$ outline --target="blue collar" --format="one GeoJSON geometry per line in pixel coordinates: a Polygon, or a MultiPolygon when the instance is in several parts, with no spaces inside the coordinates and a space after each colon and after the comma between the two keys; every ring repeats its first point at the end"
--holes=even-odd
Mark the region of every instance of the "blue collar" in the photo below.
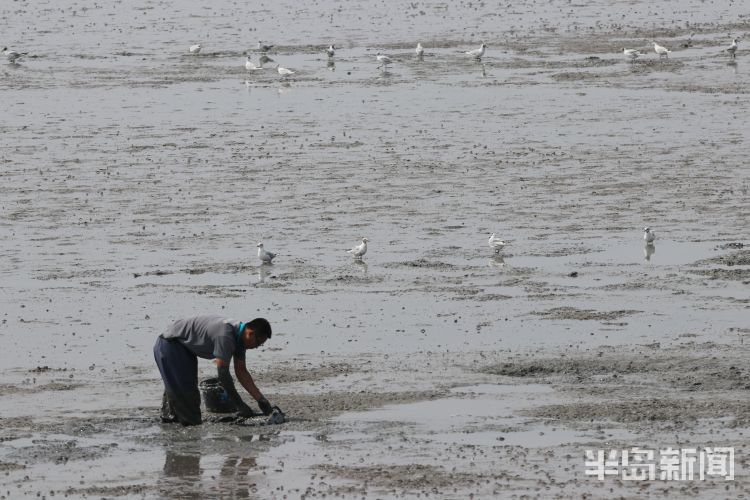
{"type": "Polygon", "coordinates": [[[244,330],[245,325],[244,321],[239,323],[238,331],[236,335],[237,344],[243,347],[244,347],[244,345],[242,341],[242,334],[244,330]]]}

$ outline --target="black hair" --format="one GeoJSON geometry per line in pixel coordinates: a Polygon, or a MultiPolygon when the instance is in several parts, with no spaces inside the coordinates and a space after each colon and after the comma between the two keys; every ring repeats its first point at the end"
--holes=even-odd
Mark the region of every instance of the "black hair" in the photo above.
{"type": "Polygon", "coordinates": [[[256,318],[246,324],[253,332],[254,334],[262,337],[268,339],[272,337],[272,331],[270,323],[266,319],[262,318],[256,318]]]}

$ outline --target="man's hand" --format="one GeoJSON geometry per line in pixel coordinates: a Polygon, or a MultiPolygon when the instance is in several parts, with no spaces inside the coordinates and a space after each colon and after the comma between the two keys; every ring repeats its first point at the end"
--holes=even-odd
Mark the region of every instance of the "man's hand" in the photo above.
{"type": "Polygon", "coordinates": [[[264,415],[269,415],[273,412],[272,407],[268,400],[264,397],[261,397],[257,402],[260,408],[264,415]]]}

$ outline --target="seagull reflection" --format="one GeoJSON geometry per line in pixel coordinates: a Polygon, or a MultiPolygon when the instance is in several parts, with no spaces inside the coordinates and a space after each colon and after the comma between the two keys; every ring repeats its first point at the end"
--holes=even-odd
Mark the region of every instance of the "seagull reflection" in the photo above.
{"type": "Polygon", "coordinates": [[[335,61],[332,59],[328,59],[327,64],[327,69],[331,71],[335,71],[335,61]]]}
{"type": "Polygon", "coordinates": [[[361,270],[364,275],[367,275],[368,269],[368,265],[364,260],[358,259],[354,259],[356,260],[353,260],[354,265],[358,266],[361,270]]]}
{"type": "Polygon", "coordinates": [[[504,268],[506,264],[502,255],[498,254],[489,259],[489,265],[492,267],[504,268]]]}
{"type": "Polygon", "coordinates": [[[644,248],[644,256],[646,261],[650,261],[651,257],[655,252],[655,245],[653,244],[646,244],[644,248]]]}
{"type": "Polygon", "coordinates": [[[266,279],[269,275],[270,274],[268,266],[264,265],[260,265],[258,268],[258,282],[261,283],[265,283],[266,279]]]}

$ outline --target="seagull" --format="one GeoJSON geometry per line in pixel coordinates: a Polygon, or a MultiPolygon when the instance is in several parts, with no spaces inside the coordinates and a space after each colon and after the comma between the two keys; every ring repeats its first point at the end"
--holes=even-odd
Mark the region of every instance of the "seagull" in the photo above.
{"type": "Polygon", "coordinates": [[[14,64],[18,61],[17,60],[28,54],[27,52],[21,53],[10,50],[9,51],[7,47],[3,47],[3,54],[6,56],[9,63],[14,64]]]}
{"type": "Polygon", "coordinates": [[[250,56],[248,56],[245,65],[246,70],[251,71],[259,70],[262,69],[262,62],[259,66],[254,64],[251,60],[250,56]]]}
{"type": "Polygon", "coordinates": [[[663,56],[667,58],[667,60],[671,51],[664,47],[659,45],[659,44],[654,41],[653,43],[655,52],[660,56],[660,58],[663,56]]]}
{"type": "Polygon", "coordinates": [[[334,57],[335,53],[335,47],[332,43],[326,50],[326,53],[329,58],[330,58],[334,57]]]}
{"type": "Polygon", "coordinates": [[[465,52],[466,55],[473,57],[477,59],[481,59],[485,52],[486,46],[483,42],[478,49],[476,49],[469,51],[465,52]]]}
{"type": "Polygon", "coordinates": [[[730,55],[733,60],[736,56],[736,52],[738,47],[738,43],[739,39],[738,38],[734,38],[731,45],[727,48],[725,49],[730,55]]]}
{"type": "Polygon", "coordinates": [[[494,253],[499,253],[503,249],[507,242],[501,240],[496,237],[495,233],[492,233],[489,238],[488,243],[491,248],[496,252],[494,253]]]}
{"type": "Polygon", "coordinates": [[[263,243],[257,243],[258,251],[258,258],[264,263],[271,264],[273,259],[275,258],[276,254],[265,250],[263,243]]]}
{"type": "Polygon", "coordinates": [[[295,72],[290,70],[286,68],[284,68],[279,65],[276,66],[276,67],[278,74],[282,76],[283,77],[289,76],[295,74],[295,72]]]}
{"type": "Polygon", "coordinates": [[[367,250],[367,243],[369,240],[365,237],[363,237],[360,244],[347,251],[353,255],[355,259],[360,259],[366,254],[367,250]]]}
{"type": "Polygon", "coordinates": [[[655,233],[651,231],[652,230],[648,227],[644,227],[644,237],[643,237],[646,244],[647,245],[651,245],[654,243],[655,239],[655,233]]]}
{"type": "Polygon", "coordinates": [[[202,48],[201,44],[196,44],[189,47],[189,52],[194,54],[198,54],[201,50],[202,48]]]}
{"type": "Polygon", "coordinates": [[[258,44],[257,49],[262,52],[267,52],[275,45],[267,45],[262,43],[262,41],[259,41],[258,44]]]}
{"type": "Polygon", "coordinates": [[[421,44],[421,43],[418,42],[415,51],[418,58],[418,59],[422,59],[424,55],[424,49],[421,44]]]}
{"type": "Polygon", "coordinates": [[[641,53],[637,50],[635,49],[631,49],[623,48],[623,54],[632,61],[633,61],[639,57],[640,57],[641,53]]]}
{"type": "Polygon", "coordinates": [[[389,56],[378,53],[376,56],[377,61],[381,63],[381,66],[385,67],[384,68],[384,70],[387,70],[387,65],[391,63],[392,61],[390,57],[389,56]]]}

